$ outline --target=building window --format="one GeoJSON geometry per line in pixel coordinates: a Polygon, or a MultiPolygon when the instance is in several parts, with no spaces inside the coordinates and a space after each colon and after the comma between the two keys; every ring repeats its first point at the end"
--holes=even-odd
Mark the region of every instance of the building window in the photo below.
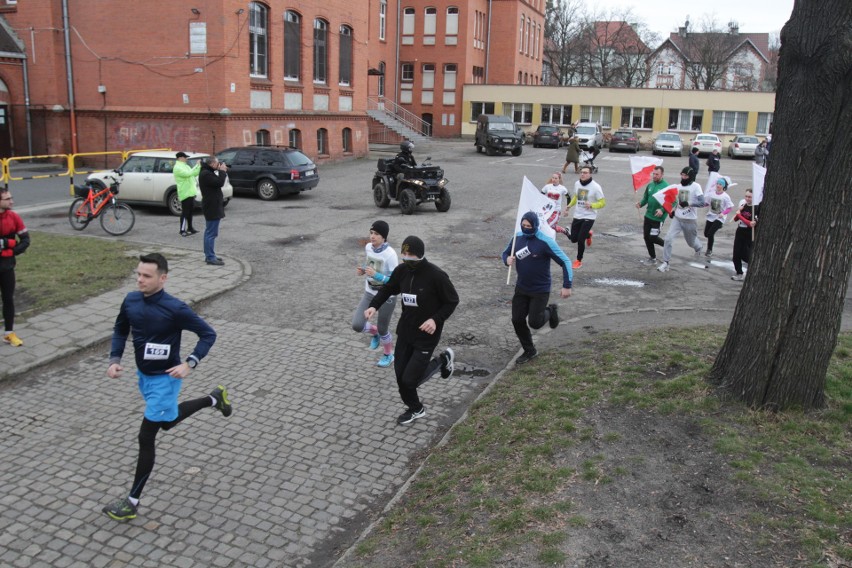
{"type": "Polygon", "coordinates": [[[443,67],[443,91],[444,89],[443,98],[443,104],[448,105],[455,105],[455,93],[457,77],[457,66],[454,64],[445,64],[443,67]]]}
{"type": "Polygon", "coordinates": [[[757,134],[762,134],[764,135],[769,134],[771,126],[773,122],[773,113],[758,113],[758,117],[756,131],[757,134]]]}
{"type": "Polygon", "coordinates": [[[534,55],[537,60],[540,56],[540,38],[542,33],[541,24],[538,24],[537,28],[537,32],[535,35],[535,44],[534,55]]]}
{"type": "Polygon", "coordinates": [[[713,111],[711,131],[716,133],[737,134],[744,133],[746,129],[747,118],[748,112],[726,111],[713,111]]]}
{"type": "Polygon", "coordinates": [[[321,128],[317,130],[317,149],[319,155],[329,155],[328,140],[328,132],[325,128],[321,128]]]}
{"type": "Polygon", "coordinates": [[[530,44],[531,24],[531,20],[528,16],[526,24],[525,43],[525,47],[524,51],[525,55],[529,56],[530,52],[530,44]]]}
{"type": "Polygon", "coordinates": [[[387,10],[387,0],[380,0],[379,7],[379,39],[383,41],[386,39],[387,10]]]}
{"type": "Polygon", "coordinates": [[[503,114],[511,118],[517,124],[532,124],[532,103],[504,103],[503,108],[503,114]]]}
{"type": "Polygon", "coordinates": [[[424,104],[433,104],[433,92],[435,80],[435,64],[424,64],[422,67],[422,80],[421,103],[424,104]]]}
{"type": "Polygon", "coordinates": [[[596,106],[581,106],[580,119],[581,122],[591,122],[598,123],[603,128],[611,128],[612,122],[612,107],[596,106]]]}
{"type": "Polygon", "coordinates": [[[293,11],[286,11],[284,18],[284,76],[285,80],[300,80],[301,49],[301,16],[297,13],[293,11]]]}
{"type": "Polygon", "coordinates": [[[255,132],[255,143],[258,145],[270,145],[271,141],[270,132],[264,129],[261,129],[255,132]]]}
{"type": "Polygon", "coordinates": [[[302,145],[301,135],[301,131],[298,129],[291,129],[288,134],[288,143],[291,148],[301,149],[302,145]]]}
{"type": "Polygon", "coordinates": [[[484,84],[484,67],[473,66],[472,70],[473,82],[475,84],[484,84]]]}
{"type": "Polygon", "coordinates": [[[446,35],[450,35],[450,36],[458,34],[458,27],[459,9],[456,7],[447,7],[446,26],[446,35]]]}
{"type": "Polygon", "coordinates": [[[339,77],[339,84],[345,86],[350,86],[352,78],[353,33],[352,28],[343,24],[339,29],[340,34],[339,39],[339,64],[340,68],[339,77]]]}
{"type": "Polygon", "coordinates": [[[494,114],[495,106],[494,102],[471,102],[471,122],[476,122],[479,116],[483,114],[494,114]]]}
{"type": "Polygon", "coordinates": [[[313,71],[313,81],[316,83],[327,83],[328,31],[328,23],[321,19],[314,19],[314,26],[313,71]]]}
{"type": "Polygon", "coordinates": [[[702,130],[703,115],[703,110],[681,109],[671,109],[669,115],[668,130],[692,131],[699,132],[702,130]]]}
{"type": "Polygon", "coordinates": [[[403,63],[401,66],[401,81],[406,82],[413,82],[414,78],[414,65],[411,63],[403,63]]]}
{"type": "Polygon", "coordinates": [[[268,9],[262,4],[252,1],[249,5],[249,37],[250,45],[249,49],[250,65],[250,75],[254,77],[268,77],[268,9]]]}
{"type": "MultiPolygon", "coordinates": [[[[519,52],[523,54],[523,46],[524,42],[523,42],[525,23],[526,19],[523,13],[520,17],[519,41],[519,52]]],[[[520,85],[520,77],[518,82],[520,85]]]]}
{"type": "Polygon", "coordinates": [[[572,122],[572,105],[542,105],[541,110],[541,123],[544,124],[570,125],[572,122]]]}
{"type": "Polygon", "coordinates": [[[653,125],[654,109],[650,108],[622,108],[621,125],[625,127],[637,129],[651,129],[653,125]]]}
{"type": "Polygon", "coordinates": [[[344,128],[342,132],[342,144],[344,153],[352,153],[352,130],[349,128],[344,128]]]}
{"type": "Polygon", "coordinates": [[[384,61],[380,61],[378,65],[378,69],[381,73],[378,77],[378,97],[384,97],[385,93],[385,81],[386,65],[384,61]]]}
{"type": "Polygon", "coordinates": [[[437,9],[433,7],[425,7],[424,26],[424,36],[434,36],[436,33],[436,25],[437,9]]]}
{"type": "Polygon", "coordinates": [[[415,28],[415,9],[410,7],[404,9],[403,16],[403,24],[402,35],[413,35],[415,28]]]}

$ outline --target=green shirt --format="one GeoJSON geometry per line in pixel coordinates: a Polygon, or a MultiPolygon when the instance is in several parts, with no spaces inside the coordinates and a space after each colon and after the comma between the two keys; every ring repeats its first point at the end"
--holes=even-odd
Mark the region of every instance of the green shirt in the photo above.
{"type": "Polygon", "coordinates": [[[662,206],[657,200],[652,197],[655,193],[671,185],[663,179],[658,182],[651,181],[646,187],[642,198],[639,203],[640,207],[648,205],[644,216],[649,219],[656,221],[664,221],[666,217],[666,213],[662,206]],[[655,213],[661,210],[662,212],[661,216],[656,216],[655,213]]]}

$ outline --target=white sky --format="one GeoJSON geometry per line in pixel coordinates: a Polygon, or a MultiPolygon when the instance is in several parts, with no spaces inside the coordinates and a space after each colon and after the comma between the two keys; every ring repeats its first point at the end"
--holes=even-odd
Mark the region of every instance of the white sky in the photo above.
{"type": "Polygon", "coordinates": [[[791,15],[794,0],[715,0],[690,2],[682,0],[599,0],[589,6],[605,11],[616,9],[631,8],[634,15],[645,22],[651,30],[659,33],[661,41],[665,39],[688,19],[693,29],[707,15],[711,16],[720,26],[725,27],[730,20],[738,21],[740,32],[779,32],[791,15]]]}

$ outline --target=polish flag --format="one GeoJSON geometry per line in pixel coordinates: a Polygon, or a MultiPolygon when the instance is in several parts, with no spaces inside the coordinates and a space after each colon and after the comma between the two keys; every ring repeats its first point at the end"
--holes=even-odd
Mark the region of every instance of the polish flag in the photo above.
{"type": "Polygon", "coordinates": [[[663,164],[663,160],[660,158],[644,156],[631,156],[630,159],[634,192],[645,186],[651,181],[651,177],[654,167],[659,166],[663,164]]]}
{"type": "Polygon", "coordinates": [[[670,214],[674,209],[680,187],[679,185],[669,185],[651,196],[670,214]]]}
{"type": "Polygon", "coordinates": [[[752,176],[753,198],[752,202],[754,206],[762,203],[764,192],[764,184],[766,172],[766,168],[761,166],[756,163],[752,163],[752,176]]]}

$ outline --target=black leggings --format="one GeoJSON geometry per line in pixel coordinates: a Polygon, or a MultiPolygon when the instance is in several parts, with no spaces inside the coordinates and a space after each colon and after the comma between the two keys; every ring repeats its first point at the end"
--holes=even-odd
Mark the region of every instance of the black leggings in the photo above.
{"type": "Polygon", "coordinates": [[[744,262],[749,263],[752,249],[752,232],[751,228],[746,228],[738,227],[735,234],[733,249],[733,261],[735,268],[736,274],[740,275],[743,274],[742,263],[744,262]]]}
{"type": "Polygon", "coordinates": [[[2,296],[2,312],[4,323],[5,331],[10,332],[14,330],[14,318],[15,314],[14,295],[16,283],[15,270],[12,268],[8,269],[0,269],[0,296],[2,296]]]}
{"type": "Polygon", "coordinates": [[[160,429],[169,430],[183,420],[201,409],[212,406],[213,403],[209,395],[180,403],[178,407],[178,416],[175,420],[168,422],[156,422],[144,418],[138,435],[139,447],[139,453],[134,481],[130,493],[130,498],[139,499],[146,483],[154,467],[155,459],[155,438],[160,429]]]}
{"type": "Polygon", "coordinates": [[[550,311],[548,307],[550,292],[536,293],[528,293],[516,287],[512,301],[511,319],[516,334],[524,350],[531,351],[534,347],[530,328],[539,329],[550,319],[550,311]]]}
{"type": "Polygon", "coordinates": [[[582,261],[584,255],[586,238],[587,238],[595,221],[594,219],[575,219],[572,221],[570,241],[578,244],[578,250],[576,260],[582,261]]]}
{"type": "Polygon", "coordinates": [[[419,411],[423,407],[417,392],[417,388],[429,380],[434,373],[440,368],[441,362],[439,358],[431,358],[437,343],[427,345],[413,343],[403,340],[398,337],[394,352],[394,369],[400,396],[404,404],[412,411],[419,411]]]}
{"type": "Polygon", "coordinates": [[[181,201],[182,211],[181,209],[180,231],[183,232],[193,232],[193,211],[196,197],[192,196],[181,201]]]}
{"type": "Polygon", "coordinates": [[[713,250],[714,238],[715,233],[720,229],[723,225],[722,221],[717,220],[715,221],[706,221],[704,231],[704,235],[707,239],[707,246],[706,248],[707,252],[711,252],[713,250]]]}
{"type": "Polygon", "coordinates": [[[643,236],[650,258],[655,259],[656,255],[654,245],[664,246],[665,242],[660,236],[661,221],[658,221],[645,217],[643,225],[643,236]],[[652,235],[651,232],[654,228],[656,230],[656,234],[652,235]]]}

